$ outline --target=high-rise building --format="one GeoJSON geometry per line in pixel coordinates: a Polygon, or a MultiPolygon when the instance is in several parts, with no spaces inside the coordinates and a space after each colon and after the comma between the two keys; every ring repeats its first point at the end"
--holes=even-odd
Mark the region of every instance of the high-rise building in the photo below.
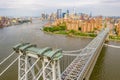
{"type": "Polygon", "coordinates": [[[74,7],[73,12],[74,16],[76,13],[76,9],[74,7]]]}
{"type": "Polygon", "coordinates": [[[92,13],[91,11],[89,17],[91,18],[92,17],[92,13]]]}
{"type": "Polygon", "coordinates": [[[43,12],[41,15],[42,20],[43,19],[45,19],[45,14],[43,12]]]}
{"type": "Polygon", "coordinates": [[[57,9],[57,19],[62,18],[62,9],[57,9]]]}
{"type": "Polygon", "coordinates": [[[70,14],[69,15],[69,10],[67,10],[66,14],[67,18],[68,18],[70,14]]]}
{"type": "Polygon", "coordinates": [[[62,13],[62,18],[64,18],[66,14],[67,13],[62,13]]]}
{"type": "Polygon", "coordinates": [[[67,10],[67,14],[69,14],[69,10],[67,10]]]}

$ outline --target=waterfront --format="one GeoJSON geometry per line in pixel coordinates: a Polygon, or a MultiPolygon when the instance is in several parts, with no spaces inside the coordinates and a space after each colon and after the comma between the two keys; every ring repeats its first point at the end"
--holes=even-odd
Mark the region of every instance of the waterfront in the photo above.
{"type": "MultiPolygon", "coordinates": [[[[37,44],[39,48],[40,47],[46,47],[48,46],[54,48],[62,48],[64,50],[76,50],[84,47],[93,39],[80,38],[76,38],[64,36],[61,35],[47,34],[41,31],[40,29],[44,23],[43,22],[37,23],[39,22],[33,22],[33,24],[29,23],[30,24],[25,24],[9,27],[4,28],[0,29],[0,61],[5,57],[11,53],[12,51],[12,47],[20,42],[29,42],[33,44],[37,44]]],[[[119,74],[120,74],[119,70],[120,64],[118,61],[120,60],[119,58],[120,54],[119,55],[120,50],[118,49],[111,48],[107,47],[104,47],[98,60],[95,67],[90,80],[120,80],[119,74]]],[[[11,67],[11,69],[6,72],[0,79],[1,80],[17,80],[17,63],[16,65],[15,63],[16,67],[11,67]]],[[[111,42],[108,44],[114,44],[120,46],[120,43],[118,42],[111,42]]]]}

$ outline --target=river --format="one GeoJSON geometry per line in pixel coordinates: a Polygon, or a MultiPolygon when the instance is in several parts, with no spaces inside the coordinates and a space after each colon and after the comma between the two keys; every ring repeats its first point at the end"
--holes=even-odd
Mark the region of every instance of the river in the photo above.
{"type": "MultiPolygon", "coordinates": [[[[72,50],[76,50],[84,48],[92,39],[81,38],[77,38],[60,35],[56,35],[44,33],[44,32],[39,29],[43,26],[43,25],[45,22],[40,21],[36,21],[32,23],[27,23],[19,25],[2,28],[0,30],[0,61],[1,61],[6,57],[13,52],[13,51],[12,47],[17,44],[21,42],[28,42],[34,44],[38,44],[36,45],[40,48],[49,47],[56,48],[60,48],[64,50],[65,51],[72,50]]],[[[103,48],[97,62],[90,78],[90,80],[120,80],[120,73],[119,69],[120,67],[120,61],[119,63],[120,57],[120,49],[118,49],[107,47],[103,47],[103,48]]],[[[17,80],[17,64],[15,64],[0,77],[0,80],[17,80]]],[[[0,71],[2,71],[9,63],[12,59],[8,61],[2,66],[0,66],[0,71]]],[[[117,45],[120,46],[120,43],[118,42],[109,42],[109,44],[117,45]]]]}

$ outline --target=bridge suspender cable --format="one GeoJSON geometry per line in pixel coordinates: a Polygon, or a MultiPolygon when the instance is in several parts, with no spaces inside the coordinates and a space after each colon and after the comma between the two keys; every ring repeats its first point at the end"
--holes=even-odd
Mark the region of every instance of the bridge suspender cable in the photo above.
{"type": "Polygon", "coordinates": [[[83,49],[79,49],[79,50],[67,51],[63,51],[63,53],[69,53],[72,52],[70,53],[75,52],[79,52],[83,49]]]}
{"type": "Polygon", "coordinates": [[[20,56],[18,56],[9,66],[0,73],[0,77],[4,72],[6,72],[8,68],[9,68],[17,61],[20,56]]]}
{"type": "MultiPolygon", "coordinates": [[[[36,77],[34,77],[34,80],[38,80],[40,77],[42,75],[43,71],[40,74],[39,73],[43,68],[38,73],[36,76],[39,76],[36,78],[36,77]],[[38,75],[39,74],[39,75],[38,75]],[[35,78],[36,78],[36,79],[35,78]]],[[[47,68],[47,66],[51,63],[51,60],[49,61],[48,64],[44,67],[47,68]]]]}
{"type": "Polygon", "coordinates": [[[40,59],[39,57],[35,62],[27,71],[26,73],[25,71],[25,73],[21,79],[19,80],[23,80],[23,79],[27,73],[31,70],[40,59]]]}
{"type": "Polygon", "coordinates": [[[16,52],[14,52],[11,54],[1,62],[0,61],[0,66],[2,64],[14,54],[16,52]]]}

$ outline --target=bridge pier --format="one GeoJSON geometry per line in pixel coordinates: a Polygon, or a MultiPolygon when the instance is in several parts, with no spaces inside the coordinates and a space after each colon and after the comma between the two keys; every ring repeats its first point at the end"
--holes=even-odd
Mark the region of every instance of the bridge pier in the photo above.
{"type": "Polygon", "coordinates": [[[109,40],[109,33],[106,38],[105,42],[108,42],[109,40]]]}

